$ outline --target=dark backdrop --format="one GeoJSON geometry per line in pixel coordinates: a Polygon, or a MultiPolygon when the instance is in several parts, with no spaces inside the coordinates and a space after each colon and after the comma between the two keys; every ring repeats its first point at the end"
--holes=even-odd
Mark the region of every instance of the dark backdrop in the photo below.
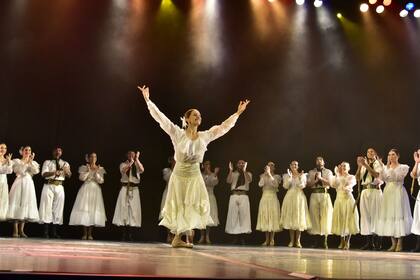
{"type": "MultiPolygon", "coordinates": [[[[203,129],[220,122],[236,110],[239,99],[249,98],[253,101],[230,133],[210,145],[206,157],[222,168],[219,185],[216,190],[221,224],[213,233],[213,241],[221,243],[231,240],[224,230],[230,188],[225,182],[228,162],[241,158],[249,162],[249,169],[257,179],[267,161],[275,161],[279,173],[284,173],[290,161],[297,159],[304,170],[313,169],[315,156],[323,154],[330,169],[343,160],[349,161],[355,171],[355,158],[372,145],[384,156],[390,148],[395,147],[401,150],[401,162],[412,165],[412,152],[418,145],[417,107],[420,100],[420,44],[419,22],[413,18],[399,19],[397,6],[379,16],[371,12],[361,17],[357,1],[329,1],[321,10],[310,5],[299,7],[290,1],[237,0],[154,1],[54,0],[27,1],[21,0],[3,0],[0,4],[0,138],[17,157],[20,145],[31,145],[40,163],[49,158],[51,148],[58,143],[64,147],[64,158],[72,164],[74,176],[66,182],[65,223],[67,223],[80,183],[77,177],[77,167],[84,162],[84,153],[96,150],[101,165],[107,170],[103,192],[109,222],[106,228],[96,230],[96,238],[115,240],[120,238],[120,231],[110,223],[119,189],[119,163],[124,161],[127,149],[139,149],[146,170],[142,178],[142,197],[143,226],[135,238],[146,241],[164,240],[165,231],[157,226],[161,195],[164,188],[161,171],[167,164],[167,157],[173,153],[169,139],[149,115],[146,107],[135,87],[139,84],[150,85],[151,99],[175,122],[180,123],[179,118],[190,107],[198,108],[203,116],[203,129]],[[338,19],[335,12],[341,12],[345,18],[338,19]]],[[[260,192],[255,179],[250,192],[253,228],[255,228],[260,192]]],[[[80,238],[80,228],[65,226],[60,232],[66,238],[80,238]]],[[[26,231],[32,236],[41,236],[42,226],[29,224],[26,231]]],[[[263,233],[254,233],[248,237],[251,244],[263,241],[263,233]]],[[[1,223],[0,235],[7,236],[11,234],[10,224],[1,223]]],[[[42,179],[39,175],[35,177],[38,199],[42,189],[42,179]]],[[[279,235],[280,244],[288,244],[288,234],[284,232],[279,235]]],[[[304,235],[303,243],[308,245],[310,237],[304,235]]],[[[278,198],[283,199],[285,191],[281,190],[278,198]]]]}

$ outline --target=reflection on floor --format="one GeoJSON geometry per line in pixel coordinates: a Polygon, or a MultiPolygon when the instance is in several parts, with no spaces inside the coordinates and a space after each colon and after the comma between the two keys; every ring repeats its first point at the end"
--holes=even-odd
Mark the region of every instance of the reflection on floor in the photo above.
{"type": "Polygon", "coordinates": [[[195,246],[194,250],[186,249],[172,249],[167,244],[103,242],[93,241],[22,239],[13,239],[1,238],[0,243],[0,270],[4,272],[27,273],[51,273],[60,275],[98,275],[121,276],[211,278],[245,278],[297,279],[317,277],[324,278],[377,279],[397,279],[420,278],[420,254],[354,251],[303,249],[280,247],[267,248],[259,247],[223,246],[195,246]]]}

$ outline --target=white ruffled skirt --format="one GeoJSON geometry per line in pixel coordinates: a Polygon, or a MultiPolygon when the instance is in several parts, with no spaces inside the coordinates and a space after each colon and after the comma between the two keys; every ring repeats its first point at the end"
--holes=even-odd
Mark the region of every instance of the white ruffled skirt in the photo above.
{"type": "Polygon", "coordinates": [[[32,222],[37,222],[39,219],[39,214],[37,206],[37,201],[34,183],[32,178],[29,174],[24,176],[16,178],[11,188],[9,195],[9,208],[7,214],[7,219],[32,222]]]}
{"type": "Polygon", "coordinates": [[[83,184],[79,190],[71,213],[69,225],[93,226],[98,227],[105,227],[106,217],[104,203],[103,199],[102,192],[100,185],[93,181],[88,181],[83,184]]]}
{"type": "Polygon", "coordinates": [[[173,234],[179,234],[194,229],[204,229],[213,222],[210,215],[210,205],[208,193],[199,167],[199,163],[190,164],[186,163],[178,162],[176,163],[168,184],[168,190],[164,208],[163,207],[162,214],[163,218],[159,224],[168,228],[173,234]]]}
{"type": "Polygon", "coordinates": [[[215,195],[213,191],[208,191],[209,200],[210,204],[210,214],[211,218],[213,221],[213,223],[206,225],[209,227],[215,227],[219,225],[218,210],[217,201],[215,195]]]}
{"type": "Polygon", "coordinates": [[[7,219],[7,214],[9,206],[9,191],[8,187],[7,180],[4,182],[0,182],[0,221],[3,221],[7,219]]]}
{"type": "Polygon", "coordinates": [[[165,205],[168,189],[168,186],[166,186],[162,195],[161,204],[159,215],[159,220],[161,220],[163,218],[162,213],[162,211],[165,205]]]}
{"type": "Polygon", "coordinates": [[[138,186],[131,189],[127,190],[127,187],[123,186],[120,190],[115,209],[113,220],[113,224],[118,226],[122,226],[141,227],[141,223],[142,219],[140,195],[138,186]]]}
{"type": "Polygon", "coordinates": [[[256,230],[264,232],[277,232],[281,231],[281,226],[280,222],[281,214],[280,203],[277,197],[277,192],[273,190],[264,190],[259,204],[258,216],[256,230]]]}
{"type": "Polygon", "coordinates": [[[347,193],[339,191],[337,195],[336,199],[334,203],[333,215],[332,228],[332,233],[342,237],[359,233],[359,216],[357,208],[358,207],[354,208],[355,204],[355,200],[352,194],[347,193]]]}
{"type": "Polygon", "coordinates": [[[281,225],[283,229],[303,231],[311,228],[311,222],[306,197],[302,189],[292,187],[292,188],[288,190],[284,198],[282,207],[281,208],[281,225]]]}
{"type": "Polygon", "coordinates": [[[387,236],[399,238],[410,234],[413,221],[407,192],[404,186],[393,182],[388,182],[384,189],[381,208],[379,218],[378,225],[375,233],[381,236],[387,236]]]}

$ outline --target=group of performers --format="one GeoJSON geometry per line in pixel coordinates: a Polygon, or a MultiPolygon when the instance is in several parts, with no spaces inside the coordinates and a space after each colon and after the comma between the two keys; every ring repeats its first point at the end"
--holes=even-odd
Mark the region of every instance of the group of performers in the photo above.
{"type": "MultiPolygon", "coordinates": [[[[403,237],[412,233],[419,236],[415,250],[420,252],[420,195],[416,200],[413,222],[408,195],[403,183],[410,166],[399,163],[399,153],[395,148],[389,151],[386,165],[378,156],[374,149],[368,148],[366,156],[357,156],[357,170],[355,175],[350,174],[349,162],[342,162],[332,171],[326,168],[323,157],[316,157],[316,167],[307,173],[300,170],[298,161],[292,161],[284,175],[278,175],[274,162],[268,162],[259,178],[258,186],[263,190],[259,206],[256,230],[266,233],[263,246],[275,246],[275,233],[284,229],[289,230],[290,240],[289,247],[302,247],[300,240],[303,230],[316,237],[314,247],[328,248],[328,236],[332,234],[342,237],[339,248],[346,250],[350,248],[351,236],[359,233],[366,237],[366,245],[361,249],[381,249],[382,237],[391,237],[392,245],[387,251],[401,251],[403,247],[403,237]],[[281,184],[287,190],[281,206],[277,194],[281,184]],[[335,189],[337,195],[333,206],[329,192],[330,188],[335,189]],[[303,188],[311,189],[309,206],[303,188]],[[354,186],[359,188],[357,199],[352,195],[354,186]],[[382,192],[381,186],[385,182],[385,187],[382,192]],[[360,222],[357,204],[360,208],[360,222]]],[[[241,101],[236,112],[219,125],[214,126],[205,131],[197,131],[201,121],[201,113],[195,109],[188,110],[182,119],[183,125],[179,127],[170,121],[150,99],[149,88],[139,87],[151,115],[169,136],[174,146],[175,154],[169,160],[170,167],[163,169],[163,177],[167,184],[162,199],[159,225],[165,226],[168,230],[168,240],[174,248],[192,248],[194,228],[201,230],[199,244],[210,243],[210,228],[220,225],[214,188],[219,182],[219,168],[212,169],[211,163],[203,160],[208,144],[227,133],[246,109],[249,101],[241,101]]],[[[27,237],[24,231],[25,222],[36,222],[44,224],[44,236],[58,238],[57,226],[63,224],[64,194],[63,182],[72,175],[69,163],[62,159],[62,148],[55,147],[52,159],[44,162],[41,170],[30,147],[26,146],[20,149],[21,159],[12,159],[12,154],[7,154],[7,145],[0,142],[0,220],[10,220],[14,222],[13,237],[27,237]],[[40,172],[45,180],[38,209],[33,176],[40,172]],[[9,192],[7,178],[14,171],[16,178],[9,192]]],[[[105,209],[100,185],[104,183],[105,169],[97,164],[97,153],[86,154],[86,163],[78,168],[79,178],[84,183],[79,190],[71,212],[69,225],[83,226],[82,239],[93,240],[93,227],[104,227],[106,220],[105,209]]],[[[123,239],[132,240],[132,228],[141,227],[140,176],[144,171],[139,152],[129,151],[125,162],[120,164],[121,187],[116,204],[112,223],[123,228],[123,239]]],[[[226,180],[231,190],[225,232],[235,236],[235,242],[244,243],[244,236],[252,232],[251,225],[250,203],[248,193],[253,176],[247,169],[247,161],[239,160],[235,166],[229,162],[229,172],[226,180]]],[[[413,179],[420,179],[420,149],[414,153],[415,164],[410,174],[413,179]]]]}

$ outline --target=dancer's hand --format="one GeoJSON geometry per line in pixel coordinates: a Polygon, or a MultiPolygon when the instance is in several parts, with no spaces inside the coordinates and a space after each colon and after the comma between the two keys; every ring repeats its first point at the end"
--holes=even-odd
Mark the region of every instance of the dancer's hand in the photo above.
{"type": "Polygon", "coordinates": [[[140,154],[139,150],[138,152],[137,150],[135,158],[137,160],[139,160],[140,154]]]}
{"type": "Polygon", "coordinates": [[[229,166],[228,167],[231,172],[233,171],[233,166],[232,162],[229,162],[229,166]]]}
{"type": "Polygon", "coordinates": [[[247,99],[244,101],[240,101],[240,103],[239,103],[237,112],[239,115],[245,111],[247,107],[247,106],[250,102],[251,101],[247,99]]]}
{"type": "Polygon", "coordinates": [[[138,88],[141,92],[146,102],[147,102],[151,99],[148,98],[150,97],[149,88],[144,85],[145,86],[140,87],[139,85],[138,88]]]}
{"type": "Polygon", "coordinates": [[[248,162],[245,162],[244,165],[243,171],[246,172],[247,168],[248,162]]]}
{"type": "Polygon", "coordinates": [[[215,167],[214,172],[216,176],[217,176],[220,170],[220,168],[219,167],[215,167]]]}
{"type": "Polygon", "coordinates": [[[32,162],[33,161],[35,157],[35,153],[32,153],[29,157],[29,161],[32,162]]]}
{"type": "Polygon", "coordinates": [[[290,169],[287,169],[287,174],[291,177],[292,177],[292,173],[290,169]]]}
{"type": "Polygon", "coordinates": [[[6,154],[6,159],[7,163],[10,163],[12,158],[12,154],[10,152],[7,156],[6,154]]]}

